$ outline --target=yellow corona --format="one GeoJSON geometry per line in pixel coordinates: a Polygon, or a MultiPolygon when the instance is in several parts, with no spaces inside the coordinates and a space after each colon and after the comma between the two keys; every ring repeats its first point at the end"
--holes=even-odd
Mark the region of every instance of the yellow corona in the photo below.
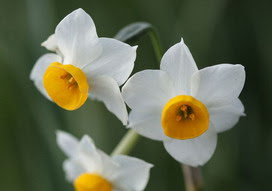
{"type": "Polygon", "coordinates": [[[44,86],[48,94],[55,103],[61,107],[67,110],[73,110],[77,109],[83,105],[88,98],[88,94],[89,86],[85,75],[82,70],[72,65],[64,65],[57,62],[52,62],[47,69],[44,75],[43,80],[44,86]]]}
{"type": "Polygon", "coordinates": [[[208,129],[209,125],[209,114],[207,109],[205,105],[193,97],[186,95],[180,95],[171,99],[164,107],[161,120],[163,129],[165,134],[171,138],[180,139],[189,139],[197,137],[204,133],[208,129]]]}
{"type": "Polygon", "coordinates": [[[81,175],[75,180],[74,185],[76,191],[112,191],[112,184],[107,181],[107,180],[100,176],[95,174],[90,174],[86,173],[81,175]]]}

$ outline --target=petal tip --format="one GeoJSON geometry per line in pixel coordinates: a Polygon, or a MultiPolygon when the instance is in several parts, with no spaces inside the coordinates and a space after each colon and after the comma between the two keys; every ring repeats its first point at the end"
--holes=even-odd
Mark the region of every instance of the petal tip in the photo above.
{"type": "Polygon", "coordinates": [[[71,139],[75,138],[75,137],[67,132],[61,130],[57,130],[56,129],[55,134],[56,132],[57,142],[62,140],[63,139],[71,139]]]}
{"type": "Polygon", "coordinates": [[[125,103],[126,102],[122,102],[124,103],[124,110],[122,111],[126,112],[122,114],[124,115],[119,117],[117,116],[124,126],[127,126],[128,124],[128,114],[127,109],[125,103]]]}
{"type": "Polygon", "coordinates": [[[87,13],[81,8],[77,8],[79,9],[76,9],[72,12],[78,12],[87,13]]]}
{"type": "Polygon", "coordinates": [[[182,36],[181,39],[180,44],[184,44],[184,38],[182,36]]]}
{"type": "Polygon", "coordinates": [[[65,133],[64,131],[60,130],[56,130],[55,132],[56,136],[60,136],[65,133]]]}
{"type": "Polygon", "coordinates": [[[94,143],[91,137],[85,134],[85,136],[84,134],[81,140],[82,141],[84,141],[94,144],[94,143]]]}
{"type": "Polygon", "coordinates": [[[132,47],[134,51],[135,49],[135,52],[138,48],[138,45],[132,47]]]}
{"type": "Polygon", "coordinates": [[[121,121],[124,126],[127,126],[128,124],[128,119],[126,119],[128,118],[124,119],[121,121]]]}

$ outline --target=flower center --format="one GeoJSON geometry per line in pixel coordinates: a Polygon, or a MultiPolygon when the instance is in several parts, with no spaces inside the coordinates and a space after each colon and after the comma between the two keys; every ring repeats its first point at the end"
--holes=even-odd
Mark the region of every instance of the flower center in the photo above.
{"type": "Polygon", "coordinates": [[[87,79],[85,75],[82,70],[72,65],[63,65],[57,62],[54,62],[50,64],[45,73],[43,79],[44,86],[48,94],[56,104],[63,108],[67,110],[73,110],[77,109],[83,105],[87,99],[89,86],[87,82],[87,79]]]}
{"type": "Polygon", "coordinates": [[[189,139],[197,137],[204,133],[208,129],[209,125],[209,114],[207,109],[205,105],[196,99],[191,96],[183,95],[179,95],[169,100],[167,104],[163,107],[162,116],[161,120],[163,129],[165,134],[166,135],[172,138],[179,139],[189,139]]]}
{"type": "Polygon", "coordinates": [[[74,182],[74,186],[76,191],[112,191],[112,184],[102,177],[98,175],[94,174],[90,174],[86,173],[85,174],[81,174],[74,182]]]}

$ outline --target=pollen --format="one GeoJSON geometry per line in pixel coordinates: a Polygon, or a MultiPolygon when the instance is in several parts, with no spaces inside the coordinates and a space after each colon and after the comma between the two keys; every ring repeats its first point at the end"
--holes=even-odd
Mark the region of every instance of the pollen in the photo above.
{"type": "Polygon", "coordinates": [[[55,103],[61,107],[67,110],[73,110],[77,109],[83,105],[88,98],[88,94],[89,86],[87,82],[87,79],[85,75],[82,70],[72,65],[63,65],[57,62],[55,62],[50,64],[45,73],[43,79],[44,86],[48,94],[55,103]]]}
{"type": "Polygon", "coordinates": [[[194,138],[199,136],[208,130],[209,124],[209,115],[208,111],[206,107],[203,103],[191,96],[185,95],[179,95],[169,100],[163,108],[161,121],[164,132],[166,136],[177,139],[189,139],[194,138]]]}
{"type": "Polygon", "coordinates": [[[108,181],[99,175],[95,174],[83,173],[85,174],[81,174],[74,182],[74,186],[76,191],[112,191],[112,184],[108,181]]]}

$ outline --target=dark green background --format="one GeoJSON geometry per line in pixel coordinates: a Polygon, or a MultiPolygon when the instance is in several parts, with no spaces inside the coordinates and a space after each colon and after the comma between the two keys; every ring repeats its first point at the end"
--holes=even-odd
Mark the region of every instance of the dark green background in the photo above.
{"type": "MultiPolygon", "coordinates": [[[[272,190],[271,182],[272,164],[272,132],[271,128],[272,68],[272,1],[230,0],[90,0],[0,0],[0,156],[0,189],[7,191],[57,191],[72,190],[72,186],[65,181],[62,169],[62,163],[64,156],[56,145],[55,138],[55,129],[62,129],[70,132],[79,137],[86,133],[92,136],[98,146],[109,154],[126,131],[117,118],[107,111],[102,103],[89,101],[79,110],[72,112],[62,110],[44,98],[37,90],[29,79],[30,71],[38,57],[47,52],[40,44],[53,32],[55,27],[62,18],[75,9],[81,7],[91,15],[95,22],[99,36],[113,37],[123,26],[136,21],[146,21],[152,23],[158,30],[165,49],[167,49],[183,37],[200,68],[221,63],[239,63],[245,66],[247,77],[245,87],[240,97],[245,106],[247,116],[241,119],[238,125],[230,131],[220,134],[217,149],[213,157],[203,168],[206,191],[241,191],[272,190]]],[[[131,155],[139,157],[156,164],[151,173],[151,178],[146,190],[159,191],[169,190],[173,191],[184,190],[183,180],[179,165],[165,151],[161,143],[142,138],[131,155]]],[[[139,45],[138,56],[134,72],[144,69],[158,67],[149,39],[145,37],[137,43],[139,45]]]]}

